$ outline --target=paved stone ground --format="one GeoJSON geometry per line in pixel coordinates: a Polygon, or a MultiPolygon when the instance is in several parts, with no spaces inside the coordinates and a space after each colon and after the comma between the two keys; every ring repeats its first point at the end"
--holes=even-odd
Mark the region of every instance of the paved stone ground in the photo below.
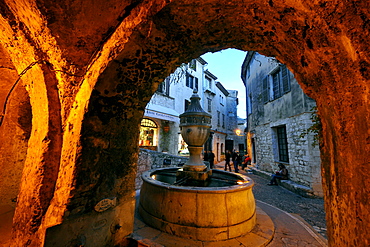
{"type": "MultiPolygon", "coordinates": [[[[318,199],[308,198],[303,197],[292,192],[282,187],[278,186],[267,186],[268,180],[257,175],[252,174],[248,174],[247,172],[240,170],[240,173],[248,176],[254,180],[255,184],[253,191],[256,200],[259,200],[266,203],[274,206],[282,210],[292,214],[295,214],[301,217],[309,224],[319,233],[325,238],[327,238],[326,231],[326,224],[324,204],[324,200],[319,198],[318,199]]],[[[222,162],[216,165],[216,168],[221,169],[225,166],[222,162]]]]}
{"type": "Polygon", "coordinates": [[[292,214],[296,214],[300,216],[318,232],[324,237],[326,238],[326,223],[324,205],[324,199],[319,199],[305,198],[294,193],[286,189],[279,186],[269,186],[266,184],[270,181],[253,174],[246,174],[255,181],[255,186],[253,190],[254,194],[256,200],[259,200],[274,206],[287,212],[292,214]]]}

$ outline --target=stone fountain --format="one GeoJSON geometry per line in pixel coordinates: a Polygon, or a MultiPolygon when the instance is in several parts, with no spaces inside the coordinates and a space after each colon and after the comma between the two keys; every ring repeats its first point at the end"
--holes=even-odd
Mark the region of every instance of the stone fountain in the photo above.
{"type": "Polygon", "coordinates": [[[183,167],[183,168],[178,170],[177,175],[178,182],[185,180],[193,185],[197,184],[202,185],[206,184],[212,172],[203,162],[200,156],[203,148],[203,145],[207,140],[210,134],[211,122],[211,115],[205,112],[202,108],[200,104],[200,98],[195,90],[194,93],[190,99],[190,104],[188,108],[184,113],[180,115],[180,124],[181,134],[184,140],[188,144],[188,148],[190,155],[189,159],[183,167]]]}
{"type": "Polygon", "coordinates": [[[210,170],[203,162],[200,156],[203,145],[209,136],[211,124],[211,116],[202,109],[199,102],[200,98],[194,90],[189,108],[180,117],[181,134],[188,145],[190,156],[186,164],[181,168],[166,168],[147,171],[142,175],[143,183],[140,194],[139,212],[145,223],[161,231],[185,238],[203,241],[216,241],[225,240],[242,236],[250,232],[256,224],[256,208],[252,188],[254,184],[250,178],[243,175],[214,169],[210,170]]]}

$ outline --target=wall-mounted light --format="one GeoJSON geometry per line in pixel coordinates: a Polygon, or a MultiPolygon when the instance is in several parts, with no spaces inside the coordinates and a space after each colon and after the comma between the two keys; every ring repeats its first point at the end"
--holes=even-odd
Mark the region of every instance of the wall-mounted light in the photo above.
{"type": "Polygon", "coordinates": [[[242,131],[240,129],[236,129],[235,131],[236,135],[241,136],[242,136],[242,131]]]}

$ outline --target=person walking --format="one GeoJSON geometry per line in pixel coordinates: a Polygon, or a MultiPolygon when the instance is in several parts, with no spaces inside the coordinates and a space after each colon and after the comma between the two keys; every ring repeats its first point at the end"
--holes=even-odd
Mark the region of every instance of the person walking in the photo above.
{"type": "Polygon", "coordinates": [[[242,163],[242,170],[246,169],[244,168],[247,167],[249,165],[251,165],[251,157],[250,159],[249,154],[246,154],[243,162],[242,163]]]}
{"type": "Polygon", "coordinates": [[[208,155],[208,160],[210,164],[210,169],[213,169],[214,167],[214,160],[215,156],[213,152],[211,151],[207,151],[209,152],[208,155]]]}
{"type": "Polygon", "coordinates": [[[239,171],[239,164],[241,167],[242,164],[242,160],[243,156],[238,152],[237,153],[237,158],[236,158],[238,169],[239,171]]]}
{"type": "Polygon", "coordinates": [[[238,163],[238,152],[237,152],[234,150],[232,154],[232,159],[234,167],[234,171],[237,173],[239,172],[238,163]]]}
{"type": "Polygon", "coordinates": [[[229,150],[227,150],[226,153],[225,166],[224,170],[227,171],[227,167],[229,167],[229,171],[231,172],[231,168],[230,161],[231,155],[229,150]]]}
{"type": "Polygon", "coordinates": [[[204,161],[209,161],[209,156],[208,151],[204,151],[203,158],[204,161]]]}

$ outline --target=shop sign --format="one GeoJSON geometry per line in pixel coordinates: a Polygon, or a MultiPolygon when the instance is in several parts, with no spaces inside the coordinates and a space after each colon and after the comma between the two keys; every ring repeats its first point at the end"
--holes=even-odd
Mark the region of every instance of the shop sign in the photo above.
{"type": "Polygon", "coordinates": [[[177,117],[162,113],[154,111],[153,111],[146,109],[145,112],[145,116],[159,119],[166,120],[174,122],[179,122],[179,118],[177,117]]]}

